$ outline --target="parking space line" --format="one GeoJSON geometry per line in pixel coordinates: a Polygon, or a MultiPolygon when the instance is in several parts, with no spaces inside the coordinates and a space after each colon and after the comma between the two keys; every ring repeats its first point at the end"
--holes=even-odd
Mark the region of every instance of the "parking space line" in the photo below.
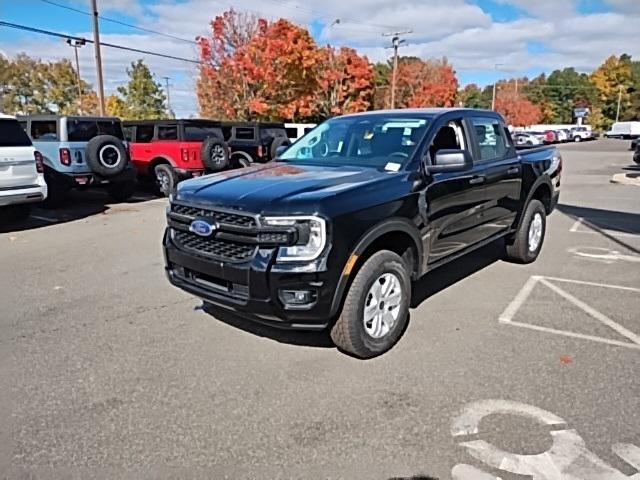
{"type": "Polygon", "coordinates": [[[42,216],[32,215],[30,217],[38,220],[45,221],[50,223],[54,223],[58,221],[58,219],[56,218],[51,218],[42,216]]]}
{"type": "Polygon", "coordinates": [[[615,289],[637,292],[640,292],[638,288],[584,281],[534,275],[529,278],[513,300],[499,317],[499,322],[506,325],[510,325],[537,331],[598,342],[618,346],[640,350],[640,336],[624,327],[584,302],[575,297],[551,282],[553,281],[615,289]],[[597,336],[556,329],[512,320],[520,308],[528,298],[538,283],[542,284],[575,305],[587,314],[631,341],[632,343],[615,340],[597,336]]]}
{"type": "Polygon", "coordinates": [[[605,233],[611,236],[625,238],[640,238],[640,234],[636,233],[625,232],[621,232],[609,229],[596,227],[596,226],[587,220],[582,217],[579,217],[568,231],[575,233],[594,234],[598,234],[605,233]],[[591,230],[583,230],[579,229],[580,225],[584,225],[584,226],[589,228],[591,230]]]}
{"type": "Polygon", "coordinates": [[[537,331],[575,338],[613,345],[623,347],[640,350],[640,345],[638,345],[631,343],[614,340],[601,337],[550,328],[536,325],[519,322],[510,321],[508,322],[502,322],[505,324],[537,331]]]}
{"type": "Polygon", "coordinates": [[[543,278],[539,281],[556,293],[580,308],[594,318],[628,339],[640,346],[640,337],[595,309],[572,295],[553,284],[543,278]]]}

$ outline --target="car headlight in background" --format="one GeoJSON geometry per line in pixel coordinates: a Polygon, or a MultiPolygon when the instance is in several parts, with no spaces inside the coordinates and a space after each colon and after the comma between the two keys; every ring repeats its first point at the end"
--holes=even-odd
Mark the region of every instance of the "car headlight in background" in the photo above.
{"type": "Polygon", "coordinates": [[[316,259],[321,254],[325,247],[326,243],[326,223],[324,219],[316,216],[292,216],[290,217],[266,217],[262,219],[262,223],[267,226],[282,227],[295,227],[298,231],[298,241],[296,245],[279,247],[277,259],[280,261],[311,261],[316,259]]]}

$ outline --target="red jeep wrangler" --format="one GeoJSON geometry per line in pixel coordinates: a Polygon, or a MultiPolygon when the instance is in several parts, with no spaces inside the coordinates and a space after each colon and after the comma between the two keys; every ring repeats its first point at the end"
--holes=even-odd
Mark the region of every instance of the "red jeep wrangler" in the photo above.
{"type": "Polygon", "coordinates": [[[169,120],[144,120],[123,122],[123,126],[130,148],[130,156],[140,176],[154,179],[160,192],[167,196],[172,192],[179,181],[206,173],[221,171],[229,166],[229,149],[225,141],[221,123],[208,120],[190,120],[173,119],[169,120]]]}

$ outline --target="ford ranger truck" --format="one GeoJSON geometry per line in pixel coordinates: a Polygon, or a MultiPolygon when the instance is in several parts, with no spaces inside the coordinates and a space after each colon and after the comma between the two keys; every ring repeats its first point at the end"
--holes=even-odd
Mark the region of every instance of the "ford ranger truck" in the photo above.
{"type": "Polygon", "coordinates": [[[169,205],[164,243],[167,276],[172,284],[204,300],[208,312],[231,311],[246,319],[284,328],[307,330],[330,329],[331,338],[340,349],[356,357],[369,358],[385,352],[397,342],[407,322],[413,283],[426,273],[500,238],[505,243],[505,258],[520,263],[534,262],[541,251],[546,231],[546,218],[554,209],[559,197],[562,160],[555,146],[546,146],[517,151],[502,117],[495,112],[469,109],[410,109],[360,113],[333,118],[321,124],[269,163],[181,182],[169,205]]]}

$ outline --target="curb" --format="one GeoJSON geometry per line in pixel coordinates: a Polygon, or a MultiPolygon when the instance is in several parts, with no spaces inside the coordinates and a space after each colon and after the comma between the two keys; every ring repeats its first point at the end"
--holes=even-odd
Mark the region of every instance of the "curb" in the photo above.
{"type": "Polygon", "coordinates": [[[610,180],[610,183],[627,185],[631,185],[640,187],[640,174],[633,173],[629,174],[623,173],[619,173],[612,176],[610,180]]]}

